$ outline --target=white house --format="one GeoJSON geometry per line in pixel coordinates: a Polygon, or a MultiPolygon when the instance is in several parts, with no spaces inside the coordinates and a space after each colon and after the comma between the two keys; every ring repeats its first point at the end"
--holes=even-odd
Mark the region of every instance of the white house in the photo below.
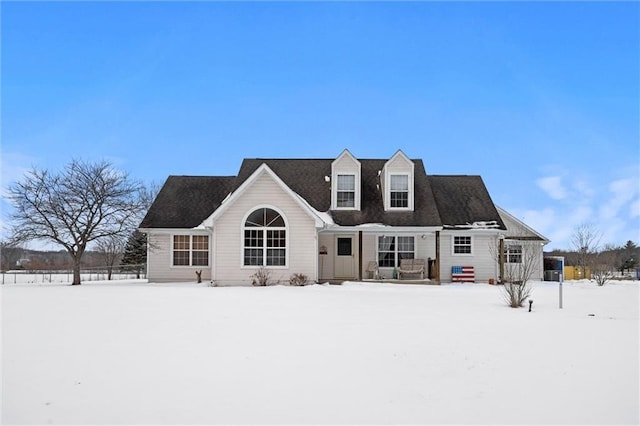
{"type": "Polygon", "coordinates": [[[543,279],[542,250],[548,240],[505,211],[495,206],[480,176],[456,175],[427,175],[422,160],[409,158],[400,150],[388,159],[357,159],[347,149],[334,159],[244,159],[237,176],[169,176],[140,226],[140,230],[148,234],[148,278],[150,282],[195,281],[195,271],[202,271],[202,279],[223,285],[251,283],[251,276],[262,267],[269,269],[273,280],[287,282],[292,274],[303,274],[315,282],[351,280],[365,280],[369,278],[392,279],[407,259],[424,260],[425,271],[418,281],[439,283],[455,280],[460,270],[471,271],[472,281],[501,280],[506,264],[522,262],[524,252],[531,250],[539,254],[539,265],[535,265],[534,279],[543,279]]]}

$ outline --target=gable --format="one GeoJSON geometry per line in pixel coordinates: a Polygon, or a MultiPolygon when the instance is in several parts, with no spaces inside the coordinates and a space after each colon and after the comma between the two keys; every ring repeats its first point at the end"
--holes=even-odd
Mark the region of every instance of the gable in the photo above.
{"type": "Polygon", "coordinates": [[[238,175],[234,190],[241,186],[263,164],[269,167],[294,193],[298,194],[317,211],[324,212],[329,211],[331,202],[331,184],[325,177],[331,177],[331,165],[332,159],[265,159],[256,158],[243,160],[238,175]]]}
{"type": "Polygon", "coordinates": [[[390,172],[408,172],[413,170],[414,166],[413,161],[408,158],[400,149],[385,163],[384,170],[390,172]]]}
{"type": "Polygon", "coordinates": [[[538,241],[549,242],[549,240],[545,237],[500,207],[496,206],[499,213],[505,224],[507,231],[505,235],[507,239],[534,240],[538,241]]]}
{"type": "Polygon", "coordinates": [[[285,202],[291,202],[299,207],[309,217],[314,221],[316,226],[322,226],[323,220],[320,216],[307,201],[293,191],[287,185],[267,164],[263,163],[246,179],[236,188],[228,198],[223,201],[219,208],[214,211],[204,222],[205,226],[213,226],[217,220],[240,199],[250,199],[249,203],[267,205],[271,205],[277,208],[280,203],[285,202]],[[256,186],[263,188],[256,190],[256,186]]]}

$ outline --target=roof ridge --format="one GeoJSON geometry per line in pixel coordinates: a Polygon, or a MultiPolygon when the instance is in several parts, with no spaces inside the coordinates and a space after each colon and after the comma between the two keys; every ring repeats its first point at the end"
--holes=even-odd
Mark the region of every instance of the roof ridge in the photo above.
{"type": "Polygon", "coordinates": [[[168,177],[180,177],[199,178],[235,178],[238,176],[232,175],[168,175],[168,177]]]}
{"type": "MultiPolygon", "coordinates": [[[[251,160],[249,161],[335,161],[335,158],[311,158],[307,157],[303,158],[269,157],[244,157],[243,161],[251,160]]],[[[363,158],[353,157],[360,161],[389,161],[389,158],[363,158]]],[[[412,158],[411,161],[422,161],[423,163],[423,158],[412,158]]]]}

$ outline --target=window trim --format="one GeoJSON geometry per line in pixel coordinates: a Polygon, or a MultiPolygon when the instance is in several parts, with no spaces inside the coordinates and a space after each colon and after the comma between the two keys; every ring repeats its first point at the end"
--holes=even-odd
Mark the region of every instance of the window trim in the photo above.
{"type": "MultiPolygon", "coordinates": [[[[418,255],[417,244],[418,239],[416,235],[396,234],[386,235],[388,234],[380,234],[376,236],[376,260],[380,268],[399,268],[400,264],[398,254],[401,253],[411,253],[407,251],[398,251],[398,238],[401,237],[413,238],[413,258],[416,259],[418,255]],[[380,238],[387,238],[389,237],[394,238],[394,248],[393,252],[394,258],[394,266],[384,266],[380,265],[380,238]]],[[[388,252],[391,253],[391,251],[382,251],[386,253],[388,252]]]]}
{"type": "Polygon", "coordinates": [[[240,224],[240,269],[258,269],[263,267],[270,269],[289,269],[290,239],[289,224],[287,219],[282,210],[272,205],[258,205],[250,208],[244,216],[240,224]],[[267,244],[267,231],[272,231],[275,230],[281,230],[285,231],[285,265],[266,265],[268,248],[267,244]],[[262,230],[262,242],[263,260],[262,265],[249,265],[245,264],[245,230],[262,230]],[[251,214],[260,209],[269,209],[278,213],[283,220],[285,225],[284,227],[246,227],[247,220],[251,214]]]}
{"type": "Polygon", "coordinates": [[[212,238],[211,234],[205,233],[174,232],[170,234],[169,266],[169,267],[181,269],[188,268],[212,268],[212,238]],[[189,265],[174,265],[175,239],[176,236],[189,236],[189,246],[188,250],[181,249],[178,251],[189,252],[189,265]],[[193,239],[194,236],[201,237],[207,237],[207,265],[193,265],[193,251],[203,252],[206,250],[194,250],[193,239]]]}
{"type": "Polygon", "coordinates": [[[355,172],[343,172],[335,171],[333,174],[332,182],[335,182],[332,185],[332,210],[360,210],[360,177],[359,173],[355,172]],[[338,176],[354,176],[354,206],[352,207],[338,206],[338,192],[348,192],[346,191],[339,191],[338,186],[338,176]]]}
{"type": "Polygon", "coordinates": [[[464,235],[451,235],[451,256],[474,256],[474,235],[462,234],[464,235]],[[454,249],[458,246],[466,246],[470,246],[470,253],[456,253],[454,249]],[[460,244],[456,245],[455,238],[469,238],[469,244],[460,244]]]}
{"type": "Polygon", "coordinates": [[[389,172],[387,175],[387,182],[385,193],[386,199],[386,203],[387,210],[392,211],[414,211],[414,191],[413,172],[389,172]],[[392,192],[400,192],[398,191],[392,191],[391,184],[392,176],[406,176],[407,180],[407,207],[395,207],[391,206],[391,196],[392,192]]]}
{"type": "Polygon", "coordinates": [[[509,243],[504,245],[504,260],[505,264],[510,264],[515,265],[522,264],[523,260],[524,248],[522,244],[509,243]],[[510,262],[510,256],[518,256],[520,260],[516,262],[510,262]],[[511,248],[515,248],[519,248],[519,252],[511,252],[511,248]]]}

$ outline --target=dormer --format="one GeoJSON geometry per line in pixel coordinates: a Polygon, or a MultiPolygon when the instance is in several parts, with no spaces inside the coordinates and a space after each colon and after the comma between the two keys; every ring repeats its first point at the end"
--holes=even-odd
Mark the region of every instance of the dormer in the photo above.
{"type": "Polygon", "coordinates": [[[381,173],[381,182],[385,211],[414,211],[414,163],[399,149],[385,164],[381,173]]]}
{"type": "Polygon", "coordinates": [[[331,169],[331,210],[360,210],[361,202],[361,163],[346,149],[332,162],[331,169]]]}

